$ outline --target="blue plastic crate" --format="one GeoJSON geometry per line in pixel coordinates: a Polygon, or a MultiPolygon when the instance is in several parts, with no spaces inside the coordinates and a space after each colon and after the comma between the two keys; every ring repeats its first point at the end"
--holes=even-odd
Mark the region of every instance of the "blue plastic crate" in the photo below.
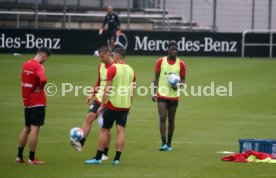
{"type": "Polygon", "coordinates": [[[276,140],[265,140],[265,144],[264,147],[265,145],[264,150],[265,148],[264,152],[267,153],[272,154],[275,158],[276,156],[276,140]]]}
{"type": "Polygon", "coordinates": [[[240,153],[246,152],[250,150],[252,150],[260,152],[265,152],[266,150],[264,149],[268,147],[265,146],[266,141],[263,139],[239,139],[240,153]]]}

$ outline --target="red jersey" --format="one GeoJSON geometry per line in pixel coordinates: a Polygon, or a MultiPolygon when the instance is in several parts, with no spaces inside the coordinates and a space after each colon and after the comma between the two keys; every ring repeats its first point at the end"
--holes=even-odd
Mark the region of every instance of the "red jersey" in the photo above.
{"type": "Polygon", "coordinates": [[[46,106],[46,96],[44,91],[44,87],[47,82],[47,79],[44,73],[44,69],[43,67],[40,63],[33,59],[31,59],[24,63],[22,67],[22,94],[24,105],[25,107],[46,106]]]}
{"type": "MultiPolygon", "coordinates": [[[[117,70],[115,66],[114,65],[112,66],[108,69],[107,77],[107,81],[113,81],[114,76],[115,77],[117,70]]],[[[112,104],[109,100],[105,105],[106,108],[117,111],[125,111],[130,109],[128,108],[118,108],[112,105],[112,104]]],[[[134,75],[133,82],[136,82],[136,77],[134,72],[134,75]]]]}
{"type": "MultiPolygon", "coordinates": [[[[185,77],[186,75],[186,66],[184,61],[180,61],[180,75],[179,73],[180,78],[185,77]]],[[[163,58],[161,58],[157,60],[155,68],[155,73],[156,73],[160,74],[162,62],[163,60],[163,58]]],[[[164,96],[161,96],[158,92],[157,94],[157,98],[161,98],[171,100],[177,100],[180,98],[168,98],[164,96]]],[[[167,57],[167,60],[168,64],[173,65],[175,64],[176,60],[169,60],[167,57]]]]}

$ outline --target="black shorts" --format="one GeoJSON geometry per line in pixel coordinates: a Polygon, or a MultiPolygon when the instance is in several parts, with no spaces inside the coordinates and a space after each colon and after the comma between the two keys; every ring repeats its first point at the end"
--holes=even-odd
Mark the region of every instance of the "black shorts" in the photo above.
{"type": "Polygon", "coordinates": [[[107,108],[104,112],[103,115],[103,125],[102,127],[106,129],[108,129],[112,128],[113,125],[116,120],[116,124],[121,126],[124,127],[126,126],[128,113],[129,112],[128,110],[124,111],[119,111],[111,110],[107,108]]]}
{"type": "Polygon", "coordinates": [[[100,106],[95,100],[92,105],[90,107],[88,112],[98,113],[97,112],[97,111],[100,106]]]}
{"type": "Polygon", "coordinates": [[[25,108],[25,126],[35,125],[36,126],[40,126],[44,125],[45,115],[45,106],[36,106],[38,107],[25,108]]]}
{"type": "Polygon", "coordinates": [[[115,41],[116,39],[116,30],[108,30],[107,33],[107,37],[109,41],[112,39],[115,41]]]}
{"type": "Polygon", "coordinates": [[[163,102],[167,103],[168,107],[168,108],[173,107],[177,107],[178,105],[178,100],[172,100],[160,98],[158,98],[158,102],[163,102]]]}

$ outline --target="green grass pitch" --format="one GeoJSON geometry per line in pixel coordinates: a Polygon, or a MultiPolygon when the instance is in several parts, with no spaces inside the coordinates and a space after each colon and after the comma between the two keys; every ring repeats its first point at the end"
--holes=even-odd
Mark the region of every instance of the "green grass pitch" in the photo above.
{"type": "MultiPolygon", "coordinates": [[[[24,123],[23,116],[23,108],[21,96],[21,66],[23,62],[32,57],[32,55],[13,56],[9,54],[1,54],[0,59],[0,76],[1,80],[0,91],[0,139],[1,143],[0,150],[0,177],[6,178],[13,177],[27,178],[32,177],[55,178],[92,177],[113,177],[117,178],[124,177],[136,178],[146,177],[159,178],[164,177],[183,178],[246,178],[275,177],[275,165],[271,164],[249,163],[251,164],[224,162],[219,159],[224,155],[215,153],[221,151],[231,151],[238,152],[238,138],[276,138],[276,61],[267,59],[213,58],[195,58],[183,57],[187,66],[187,86],[208,85],[213,81],[217,85],[228,85],[228,82],[233,82],[233,97],[227,97],[216,96],[214,97],[182,96],[176,117],[176,126],[173,141],[173,152],[163,152],[157,151],[160,145],[159,124],[156,103],[151,102],[150,96],[144,97],[136,97],[128,121],[126,132],[126,146],[121,158],[121,165],[117,167],[111,166],[111,161],[114,155],[116,133],[113,129],[113,136],[109,154],[110,160],[103,162],[101,166],[85,165],[83,161],[95,155],[98,138],[99,128],[95,121],[83,151],[79,153],[75,152],[69,144],[69,130],[77,126],[81,127],[88,109],[86,98],[83,94],[77,97],[72,93],[62,97],[59,90],[55,96],[48,97],[48,102],[45,126],[41,129],[37,151],[37,156],[47,164],[33,167],[27,164],[15,164],[15,157],[17,153],[18,138],[24,123]]],[[[62,82],[82,86],[94,85],[97,77],[97,65],[99,61],[96,57],[75,55],[53,55],[44,65],[49,82],[56,84],[60,91],[62,82]]],[[[152,80],[154,73],[154,66],[157,56],[128,56],[127,61],[136,71],[138,86],[144,85],[148,86],[152,80]]],[[[28,159],[28,145],[24,152],[24,158],[28,159]]]]}

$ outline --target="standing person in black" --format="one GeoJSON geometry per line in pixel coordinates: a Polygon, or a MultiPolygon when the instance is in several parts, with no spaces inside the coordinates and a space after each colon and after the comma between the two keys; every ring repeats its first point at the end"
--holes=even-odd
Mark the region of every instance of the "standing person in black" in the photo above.
{"type": "Polygon", "coordinates": [[[115,44],[116,36],[120,34],[120,20],[117,14],[113,12],[113,8],[112,6],[108,6],[107,9],[107,13],[104,20],[103,24],[99,31],[100,36],[103,32],[105,25],[108,24],[107,32],[108,38],[108,45],[111,51],[112,50],[113,50],[115,46],[115,44]]]}

